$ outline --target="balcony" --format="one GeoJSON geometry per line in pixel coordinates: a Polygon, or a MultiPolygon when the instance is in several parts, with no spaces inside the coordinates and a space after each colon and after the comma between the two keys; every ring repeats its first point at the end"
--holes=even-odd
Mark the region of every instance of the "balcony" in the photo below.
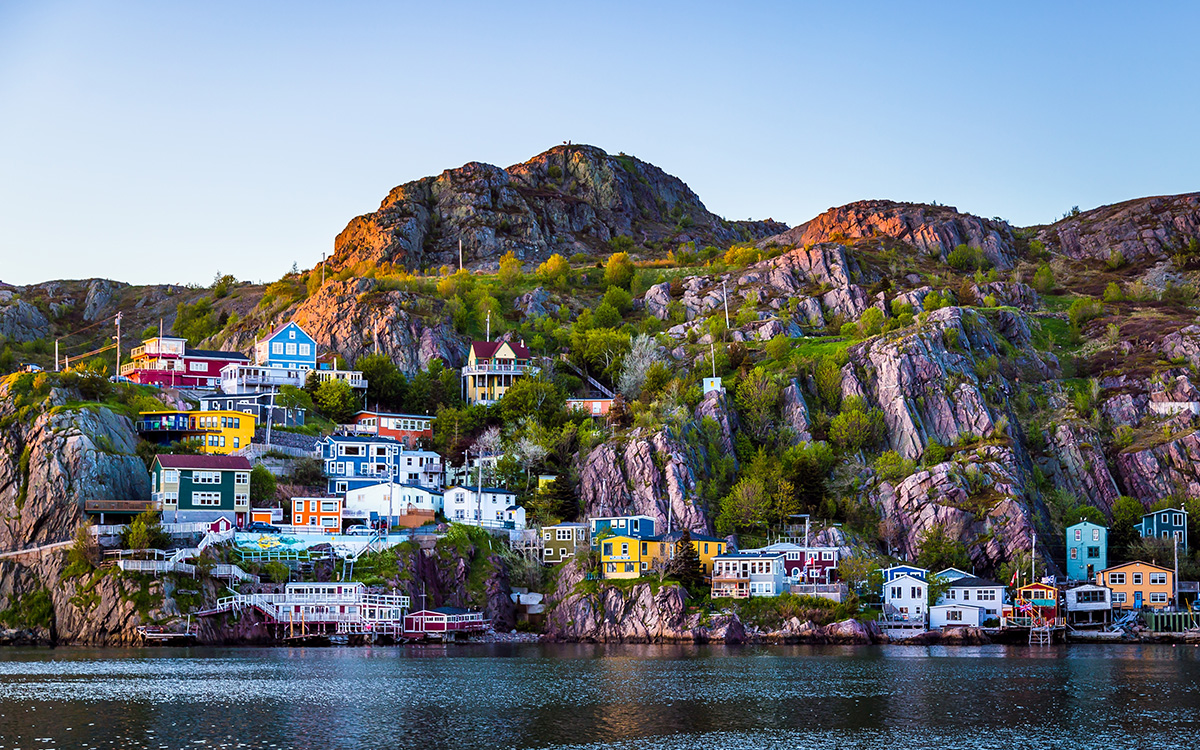
{"type": "Polygon", "coordinates": [[[156,493],[151,500],[85,500],[85,513],[140,513],[150,510],[160,510],[161,506],[156,493]]]}
{"type": "Polygon", "coordinates": [[[506,374],[529,375],[535,375],[539,373],[541,368],[533,365],[523,365],[494,363],[495,364],[484,364],[468,365],[461,368],[462,376],[475,375],[506,374]]]}
{"type": "Polygon", "coordinates": [[[315,371],[320,382],[325,382],[336,379],[346,381],[352,388],[359,389],[367,389],[368,381],[362,375],[361,371],[321,370],[315,370],[315,371]]]}

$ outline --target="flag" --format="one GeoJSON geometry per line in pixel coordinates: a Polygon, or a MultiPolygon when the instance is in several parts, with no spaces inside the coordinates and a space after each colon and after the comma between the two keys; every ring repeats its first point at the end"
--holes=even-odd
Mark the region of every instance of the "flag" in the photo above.
{"type": "Polygon", "coordinates": [[[1010,587],[1016,587],[1018,583],[1019,573],[1019,569],[1014,571],[1012,578],[1010,582],[1010,587]]]}

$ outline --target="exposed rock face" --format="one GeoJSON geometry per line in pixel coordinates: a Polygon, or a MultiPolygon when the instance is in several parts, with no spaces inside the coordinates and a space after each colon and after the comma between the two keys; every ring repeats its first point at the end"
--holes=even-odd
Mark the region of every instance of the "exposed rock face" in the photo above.
{"type": "Polygon", "coordinates": [[[546,315],[550,309],[547,306],[549,299],[549,294],[542,286],[537,288],[518,297],[514,302],[514,309],[521,311],[525,317],[536,317],[546,315]]]}
{"type": "Polygon", "coordinates": [[[812,440],[810,419],[808,409],[802,392],[797,381],[793,379],[781,393],[781,414],[783,424],[792,430],[793,438],[796,442],[808,442],[812,440]]]}
{"type": "Polygon", "coordinates": [[[9,301],[0,301],[0,335],[3,339],[18,342],[23,342],[48,337],[50,332],[50,322],[38,308],[22,299],[13,299],[9,292],[9,301]]]}
{"type": "MultiPolygon", "coordinates": [[[[775,307],[795,302],[801,319],[814,328],[826,323],[824,312],[841,316],[848,320],[856,318],[870,305],[866,291],[858,284],[874,281],[875,277],[866,277],[842,245],[822,244],[810,247],[797,247],[777,257],[754,264],[733,281],[741,298],[752,289],[760,294],[760,299],[775,307]]],[[[722,303],[719,286],[715,286],[703,304],[696,305],[698,316],[722,303]]],[[[688,307],[688,297],[685,292],[684,303],[688,307]]]]}
{"type": "MultiPolygon", "coordinates": [[[[351,362],[364,355],[378,351],[391,357],[401,371],[410,376],[426,368],[433,360],[440,360],[450,366],[460,366],[469,343],[448,324],[440,302],[424,299],[419,303],[415,296],[406,292],[377,290],[372,279],[359,278],[340,282],[331,281],[292,310],[279,316],[275,324],[293,320],[303,327],[323,348],[337,352],[351,362]],[[435,310],[428,311],[421,305],[435,305],[435,310]]],[[[245,351],[252,351],[255,330],[246,330],[229,337],[223,345],[245,351]]]]}
{"type": "Polygon", "coordinates": [[[1120,252],[1128,262],[1150,257],[1168,255],[1182,248],[1191,239],[1200,238],[1200,193],[1137,199],[1094,209],[1064,219],[1039,231],[1037,237],[1049,248],[1076,259],[1088,258],[1106,260],[1114,252],[1120,252]]]}
{"type": "Polygon", "coordinates": [[[114,294],[117,290],[127,285],[103,279],[94,279],[89,284],[85,302],[84,317],[85,321],[93,321],[101,318],[108,314],[112,306],[114,294]]]}
{"type": "Polygon", "coordinates": [[[659,284],[652,286],[646,291],[643,297],[643,301],[646,309],[650,314],[661,320],[665,320],[669,317],[668,308],[671,301],[670,285],[667,281],[659,284]]]}
{"type": "Polygon", "coordinates": [[[1116,483],[1108,469],[1099,436],[1091,428],[1066,421],[1060,421],[1049,430],[1048,440],[1053,458],[1045,468],[1048,474],[1054,476],[1056,485],[1070,491],[1081,501],[1094,506],[1109,516],[1119,493],[1116,483]]]}
{"type": "MultiPolygon", "coordinates": [[[[42,411],[28,421],[17,418],[13,395],[7,385],[0,387],[0,422],[7,423],[0,433],[0,550],[17,550],[71,539],[77,526],[84,518],[84,500],[149,500],[149,478],[141,459],[135,455],[137,440],[131,421],[103,407],[54,412],[42,411]]],[[[81,400],[78,394],[55,390],[48,398],[47,407],[81,400]]]]}
{"type": "Polygon", "coordinates": [[[1200,326],[1190,325],[1166,336],[1162,342],[1162,351],[1170,358],[1186,358],[1192,366],[1200,368],[1200,326]]]}
{"type": "Polygon", "coordinates": [[[1119,453],[1116,458],[1117,468],[1128,494],[1143,502],[1147,507],[1167,495],[1194,497],[1200,494],[1200,437],[1193,431],[1159,445],[1139,451],[1130,451],[1119,453]]]}
{"type": "Polygon", "coordinates": [[[375,265],[388,262],[415,269],[458,264],[458,241],[461,237],[465,262],[473,267],[492,267],[509,251],[530,264],[557,252],[567,255],[601,249],[609,239],[623,234],[641,242],[671,237],[673,241],[706,244],[756,239],[787,229],[776,222],[727,222],[708,212],[696,195],[680,180],[647,163],[628,156],[612,156],[593,146],[558,146],[524,163],[506,169],[475,162],[394,188],[376,212],[353,219],[337,238],[330,267],[335,270],[363,263],[375,265]]]}
{"type": "Polygon", "coordinates": [[[980,248],[993,265],[1002,269],[1010,268],[1016,255],[1015,240],[1011,227],[1006,223],[960,213],[952,207],[870,200],[857,202],[829,210],[806,223],[760,242],[760,247],[775,244],[802,247],[823,242],[878,237],[890,237],[907,243],[927,253],[937,253],[944,256],[960,244],[980,248]]]}

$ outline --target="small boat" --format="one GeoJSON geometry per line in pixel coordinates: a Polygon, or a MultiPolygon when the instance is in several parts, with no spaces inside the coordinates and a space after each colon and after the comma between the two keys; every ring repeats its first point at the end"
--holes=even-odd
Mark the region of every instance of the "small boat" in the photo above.
{"type": "Polygon", "coordinates": [[[134,629],[145,645],[189,645],[195,642],[198,634],[190,629],[184,632],[167,631],[158,626],[141,625],[134,629]]]}
{"type": "Polygon", "coordinates": [[[1107,642],[1123,640],[1129,636],[1122,630],[1071,630],[1067,632],[1067,639],[1070,641],[1085,642],[1107,642]]]}

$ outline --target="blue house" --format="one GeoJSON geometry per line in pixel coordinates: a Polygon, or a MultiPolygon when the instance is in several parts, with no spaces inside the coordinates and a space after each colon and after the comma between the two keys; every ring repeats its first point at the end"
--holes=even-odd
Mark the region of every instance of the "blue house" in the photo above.
{"type": "Polygon", "coordinates": [[[1136,528],[1142,537],[1176,538],[1182,549],[1186,551],[1188,547],[1187,530],[1188,514],[1184,507],[1178,508],[1168,508],[1143,515],[1140,523],[1136,528]]]}
{"type": "Polygon", "coordinates": [[[1066,570],[1069,579],[1075,581],[1092,581],[1097,573],[1107,568],[1107,529],[1094,523],[1082,521],[1066,528],[1066,547],[1067,551],[1066,570]]]}
{"type": "Polygon", "coordinates": [[[398,484],[405,483],[398,475],[398,458],[403,446],[396,440],[371,436],[329,435],[317,444],[316,451],[319,458],[323,461],[327,478],[327,491],[332,494],[340,494],[385,482],[392,481],[398,484]]]}
{"type": "Polygon", "coordinates": [[[255,344],[255,357],[257,365],[279,368],[304,369],[316,369],[317,349],[315,340],[296,323],[288,322],[275,330],[266,338],[255,344]]]}
{"type": "Polygon", "coordinates": [[[928,574],[927,570],[916,566],[900,564],[881,570],[884,584],[889,583],[895,579],[906,575],[922,581],[926,580],[928,574]]]}
{"type": "Polygon", "coordinates": [[[601,517],[589,517],[589,522],[593,549],[597,546],[598,536],[627,536],[638,539],[648,539],[655,535],[655,523],[652,517],[641,515],[633,516],[601,517]]]}

